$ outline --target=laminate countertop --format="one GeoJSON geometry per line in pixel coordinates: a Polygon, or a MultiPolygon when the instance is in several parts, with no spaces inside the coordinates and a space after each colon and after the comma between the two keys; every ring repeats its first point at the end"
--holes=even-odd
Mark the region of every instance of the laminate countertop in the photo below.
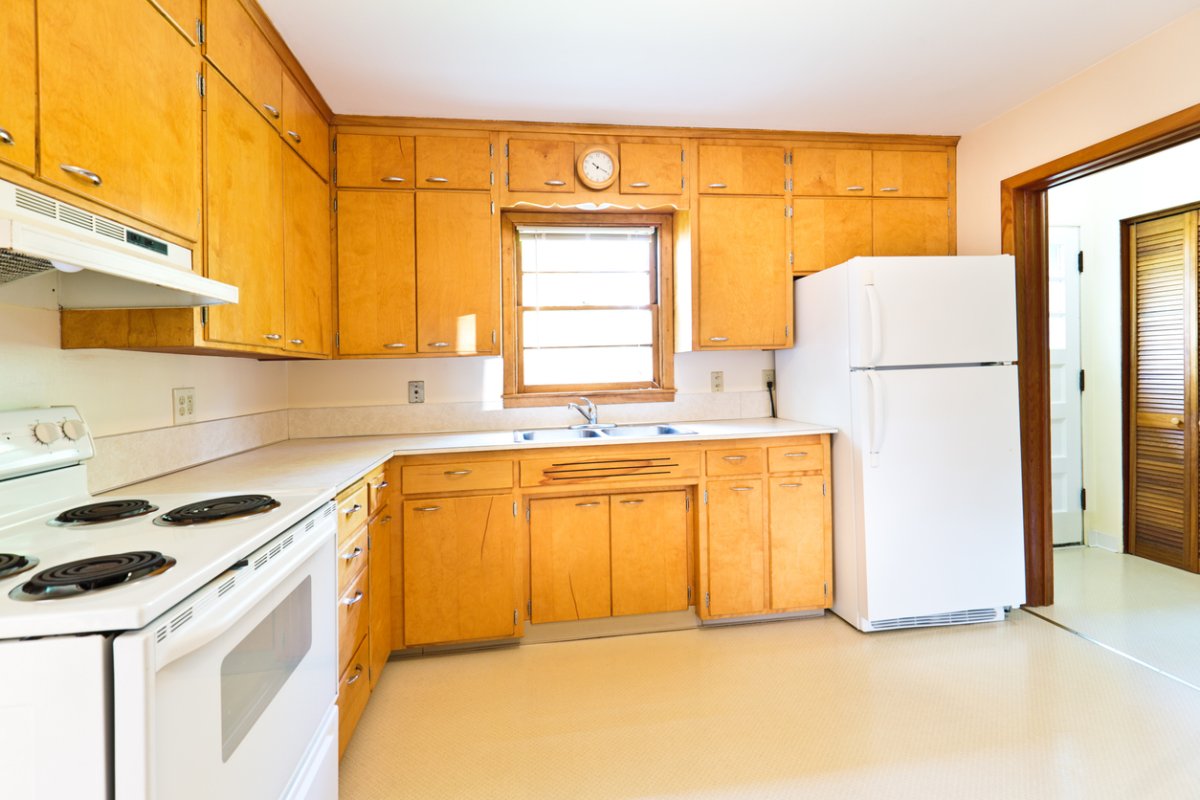
{"type": "Polygon", "coordinates": [[[450,454],[506,450],[521,451],[565,447],[599,447],[657,442],[669,447],[671,443],[704,440],[759,438],[837,433],[834,427],[773,418],[749,419],[676,423],[679,427],[696,433],[665,436],[641,437],[626,436],[563,442],[515,442],[513,430],[333,438],[293,439],[248,451],[121,488],[105,495],[189,492],[256,493],[295,489],[327,491],[332,495],[352,484],[364,474],[396,455],[450,454]]]}

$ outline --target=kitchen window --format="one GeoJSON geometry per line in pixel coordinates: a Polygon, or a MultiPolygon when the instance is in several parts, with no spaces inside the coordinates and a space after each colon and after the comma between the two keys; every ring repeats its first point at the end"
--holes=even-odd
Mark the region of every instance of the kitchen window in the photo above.
{"type": "Polygon", "coordinates": [[[674,394],[671,355],[664,346],[671,341],[669,304],[664,312],[660,298],[670,297],[671,251],[671,218],[666,215],[528,214],[516,213],[505,216],[503,230],[506,283],[505,406],[555,405],[585,394],[598,402],[642,402],[671,400],[674,394]]]}

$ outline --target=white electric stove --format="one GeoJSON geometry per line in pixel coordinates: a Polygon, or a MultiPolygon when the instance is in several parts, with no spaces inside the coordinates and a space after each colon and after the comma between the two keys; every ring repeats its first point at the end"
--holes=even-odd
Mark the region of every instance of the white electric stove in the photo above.
{"type": "Polygon", "coordinates": [[[327,492],[238,485],[229,491],[152,495],[116,493],[99,499],[87,495],[85,462],[94,452],[88,430],[74,407],[0,412],[0,687],[0,773],[6,776],[4,794],[24,798],[119,800],[185,800],[189,798],[336,798],[336,600],[334,507],[327,492]]]}

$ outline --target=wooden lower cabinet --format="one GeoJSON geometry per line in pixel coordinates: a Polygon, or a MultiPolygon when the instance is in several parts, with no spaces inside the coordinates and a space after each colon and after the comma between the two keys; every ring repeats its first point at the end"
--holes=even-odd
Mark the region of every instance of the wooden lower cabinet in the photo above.
{"type": "Polygon", "coordinates": [[[343,755],[355,728],[366,706],[371,690],[369,679],[368,643],[365,639],[352,655],[341,675],[338,688],[339,737],[339,759],[343,755]]]}
{"type": "Polygon", "coordinates": [[[512,637],[517,634],[514,497],[510,494],[493,496],[436,498],[403,502],[403,551],[404,639],[407,646],[512,637]]]}
{"type": "Polygon", "coordinates": [[[612,614],[609,498],[605,496],[534,499],[529,503],[530,571],[532,622],[538,623],[606,617],[612,614]]]}
{"type": "Polygon", "coordinates": [[[612,611],[613,616],[684,610],[689,606],[687,566],[687,517],[690,512],[686,490],[614,495],[610,499],[612,611]]]}
{"type": "Polygon", "coordinates": [[[825,479],[818,476],[771,477],[768,482],[770,607],[774,610],[823,607],[828,599],[827,573],[831,565],[829,516],[825,513],[825,479]]]}
{"type": "Polygon", "coordinates": [[[708,585],[706,605],[709,614],[715,616],[762,613],[766,608],[765,591],[765,569],[763,480],[757,478],[713,481],[707,483],[707,529],[708,585]]]}
{"type": "Polygon", "coordinates": [[[370,685],[373,690],[392,650],[392,610],[390,600],[392,550],[396,520],[389,507],[384,507],[369,524],[367,540],[370,555],[368,563],[368,582],[371,594],[371,602],[368,608],[368,631],[370,674],[370,685]]]}

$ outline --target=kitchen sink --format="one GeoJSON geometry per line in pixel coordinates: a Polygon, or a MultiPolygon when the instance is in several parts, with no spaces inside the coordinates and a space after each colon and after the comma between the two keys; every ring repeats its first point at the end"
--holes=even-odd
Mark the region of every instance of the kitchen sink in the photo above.
{"type": "Polygon", "coordinates": [[[596,430],[548,429],[537,429],[539,430],[514,431],[514,438],[516,442],[548,442],[571,441],[596,438],[600,438],[601,434],[596,430]]]}
{"type": "Polygon", "coordinates": [[[679,428],[673,425],[629,425],[600,429],[540,429],[514,432],[515,442],[560,442],[613,437],[633,437],[648,438],[662,436],[694,434],[696,431],[679,428]]]}
{"type": "Polygon", "coordinates": [[[697,431],[678,428],[673,425],[625,425],[605,430],[603,434],[607,436],[624,437],[648,437],[693,434],[697,431]]]}

